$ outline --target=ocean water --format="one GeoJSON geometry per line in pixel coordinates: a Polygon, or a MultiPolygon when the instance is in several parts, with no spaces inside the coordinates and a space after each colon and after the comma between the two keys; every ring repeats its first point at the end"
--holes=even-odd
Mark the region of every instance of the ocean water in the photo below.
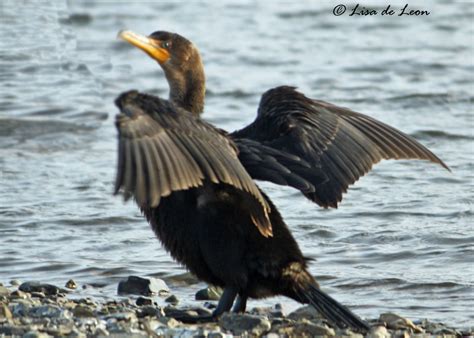
{"type": "MultiPolygon", "coordinates": [[[[350,188],[338,210],[324,210],[304,199],[297,191],[267,183],[260,184],[277,205],[306,255],[312,257],[311,270],[325,290],[366,318],[376,318],[381,312],[392,311],[413,319],[427,318],[462,327],[473,326],[474,287],[473,222],[474,169],[473,100],[473,3],[439,1],[410,3],[410,7],[431,12],[426,16],[348,16],[354,3],[344,3],[349,11],[338,17],[332,13],[337,2],[236,2],[165,2],[139,1],[129,4],[122,1],[5,1],[0,2],[0,282],[8,284],[11,279],[44,281],[60,285],[72,278],[85,287],[75,292],[77,296],[115,297],[117,282],[131,274],[164,278],[183,304],[194,304],[193,295],[203,284],[193,278],[166,253],[133,203],[126,203],[112,194],[116,163],[115,98],[122,91],[137,89],[167,97],[167,83],[157,64],[140,51],[115,38],[119,30],[126,28],[145,34],[158,30],[176,31],[193,41],[201,51],[207,74],[206,119],[225,130],[239,129],[254,119],[260,95],[268,88],[284,84],[296,86],[310,97],[321,99],[373,116],[400,129],[424,143],[450,166],[452,173],[432,164],[418,161],[384,161],[350,188]]],[[[282,303],[290,310],[297,304],[282,297],[250,302],[249,307],[282,303]]],[[[399,11],[405,2],[365,2],[361,5],[381,12],[388,4],[399,11]]]]}

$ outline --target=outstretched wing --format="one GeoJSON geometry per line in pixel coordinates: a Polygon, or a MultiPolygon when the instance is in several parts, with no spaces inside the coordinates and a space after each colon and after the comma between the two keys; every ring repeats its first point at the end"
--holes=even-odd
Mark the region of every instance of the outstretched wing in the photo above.
{"type": "Polygon", "coordinates": [[[327,179],[327,175],[322,172],[321,168],[314,165],[311,165],[300,157],[272,148],[254,140],[242,138],[234,138],[234,142],[239,150],[239,160],[253,179],[270,181],[277,184],[289,186],[299,190],[304,193],[311,193],[315,192],[315,185],[324,183],[327,179]]]}
{"type": "Polygon", "coordinates": [[[231,140],[223,133],[187,112],[176,107],[167,101],[152,96],[133,91],[122,94],[116,101],[121,113],[116,116],[116,125],[118,132],[118,168],[115,186],[115,193],[123,190],[126,199],[133,195],[140,207],[158,207],[161,198],[169,195],[174,191],[184,190],[201,186],[206,180],[215,183],[225,183],[248,193],[262,205],[251,212],[253,221],[264,236],[272,236],[272,230],[268,215],[271,209],[262,194],[238,159],[237,149],[231,140]]]}
{"type": "MultiPolygon", "coordinates": [[[[270,147],[298,157],[311,165],[315,170],[322,171],[328,178],[322,182],[316,182],[302,172],[294,169],[302,178],[315,186],[315,192],[303,192],[305,196],[323,207],[337,207],[348,187],[370,170],[373,165],[383,159],[419,159],[432,161],[450,170],[439,158],[413,138],[371,117],[321,101],[309,99],[291,87],[282,86],[269,90],[262,96],[256,120],[245,128],[230,134],[233,139],[251,139],[270,147]]],[[[247,165],[245,159],[241,159],[243,166],[247,165]]]]}

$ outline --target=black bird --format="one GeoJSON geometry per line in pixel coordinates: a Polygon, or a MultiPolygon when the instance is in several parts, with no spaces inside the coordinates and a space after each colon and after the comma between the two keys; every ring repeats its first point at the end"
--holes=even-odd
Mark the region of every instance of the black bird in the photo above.
{"type": "Polygon", "coordinates": [[[302,303],[310,303],[328,320],[337,326],[366,331],[369,326],[349,310],[319,289],[319,285],[307,269],[307,261],[274,204],[257,186],[253,179],[264,180],[298,189],[309,199],[324,207],[336,207],[346,189],[381,159],[425,159],[449,168],[435,155],[411,137],[368,116],[321,101],[308,98],[293,87],[284,86],[271,89],[263,94],[255,121],[246,127],[230,134],[214,127],[199,117],[204,108],[205,86],[204,70],[198,50],[190,41],[177,34],[159,31],[147,37],[123,30],[120,37],[146,52],[160,64],[170,85],[169,100],[135,91],[124,92],[115,101],[121,113],[117,115],[116,124],[119,133],[118,164],[115,192],[123,191],[125,199],[133,196],[159,239],[174,258],[204,282],[223,287],[224,292],[212,317],[217,317],[232,308],[239,313],[245,311],[247,299],[283,295],[302,303]]]}

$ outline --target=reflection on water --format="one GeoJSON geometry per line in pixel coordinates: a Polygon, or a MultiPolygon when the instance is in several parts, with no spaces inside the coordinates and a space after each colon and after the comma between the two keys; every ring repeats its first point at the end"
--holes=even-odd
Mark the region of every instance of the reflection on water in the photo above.
{"type": "MultiPolygon", "coordinates": [[[[208,3],[111,3],[98,1],[86,4],[8,0],[0,3],[0,162],[2,191],[0,195],[0,281],[35,279],[60,284],[71,278],[91,286],[80,292],[96,296],[114,296],[116,281],[131,274],[165,277],[185,304],[202,285],[171,260],[132,203],[126,204],[111,195],[116,159],[113,98],[120,92],[133,88],[167,96],[167,84],[156,64],[141,53],[115,40],[116,32],[126,27],[146,34],[158,29],[177,31],[193,40],[201,49],[207,73],[208,89],[205,118],[230,131],[253,120],[260,95],[265,89],[282,84],[296,85],[310,96],[353,108],[400,128],[426,144],[453,169],[452,175],[429,163],[385,161],[352,188],[338,210],[320,210],[291,189],[261,183],[279,207],[306,254],[315,259],[310,268],[328,290],[363,316],[374,317],[387,309],[412,318],[428,318],[466,326],[472,319],[473,290],[472,243],[473,152],[472,115],[473,46],[466,43],[472,35],[472,7],[465,3],[431,5],[429,18],[333,17],[331,6],[318,3],[254,3],[215,5],[208,3]]],[[[277,299],[262,301],[272,305],[277,299]]]]}

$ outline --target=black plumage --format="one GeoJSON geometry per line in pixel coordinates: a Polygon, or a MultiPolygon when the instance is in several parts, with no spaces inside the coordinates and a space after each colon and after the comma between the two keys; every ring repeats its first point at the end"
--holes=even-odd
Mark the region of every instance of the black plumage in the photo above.
{"type": "Polygon", "coordinates": [[[269,90],[262,96],[256,120],[248,126],[230,134],[214,127],[200,118],[204,105],[205,84],[203,67],[198,51],[192,43],[177,34],[158,31],[147,37],[123,31],[121,37],[145,51],[160,64],[170,85],[170,99],[166,100],[132,91],[120,95],[116,102],[121,112],[115,121],[119,134],[118,170],[115,191],[123,191],[126,198],[133,196],[157,235],[171,255],[203,281],[224,287],[224,292],[214,313],[215,317],[230,309],[236,298],[234,311],[245,311],[247,297],[260,298],[280,294],[314,306],[323,316],[336,325],[364,331],[368,328],[366,323],[322,291],[307,270],[307,262],[278,211],[268,197],[258,188],[253,179],[265,180],[298,189],[308,198],[324,207],[335,207],[350,184],[369,171],[372,165],[385,158],[409,158],[430,160],[447,168],[441,160],[411,137],[370,117],[321,101],[309,99],[291,87],[283,86],[269,90]]]}

